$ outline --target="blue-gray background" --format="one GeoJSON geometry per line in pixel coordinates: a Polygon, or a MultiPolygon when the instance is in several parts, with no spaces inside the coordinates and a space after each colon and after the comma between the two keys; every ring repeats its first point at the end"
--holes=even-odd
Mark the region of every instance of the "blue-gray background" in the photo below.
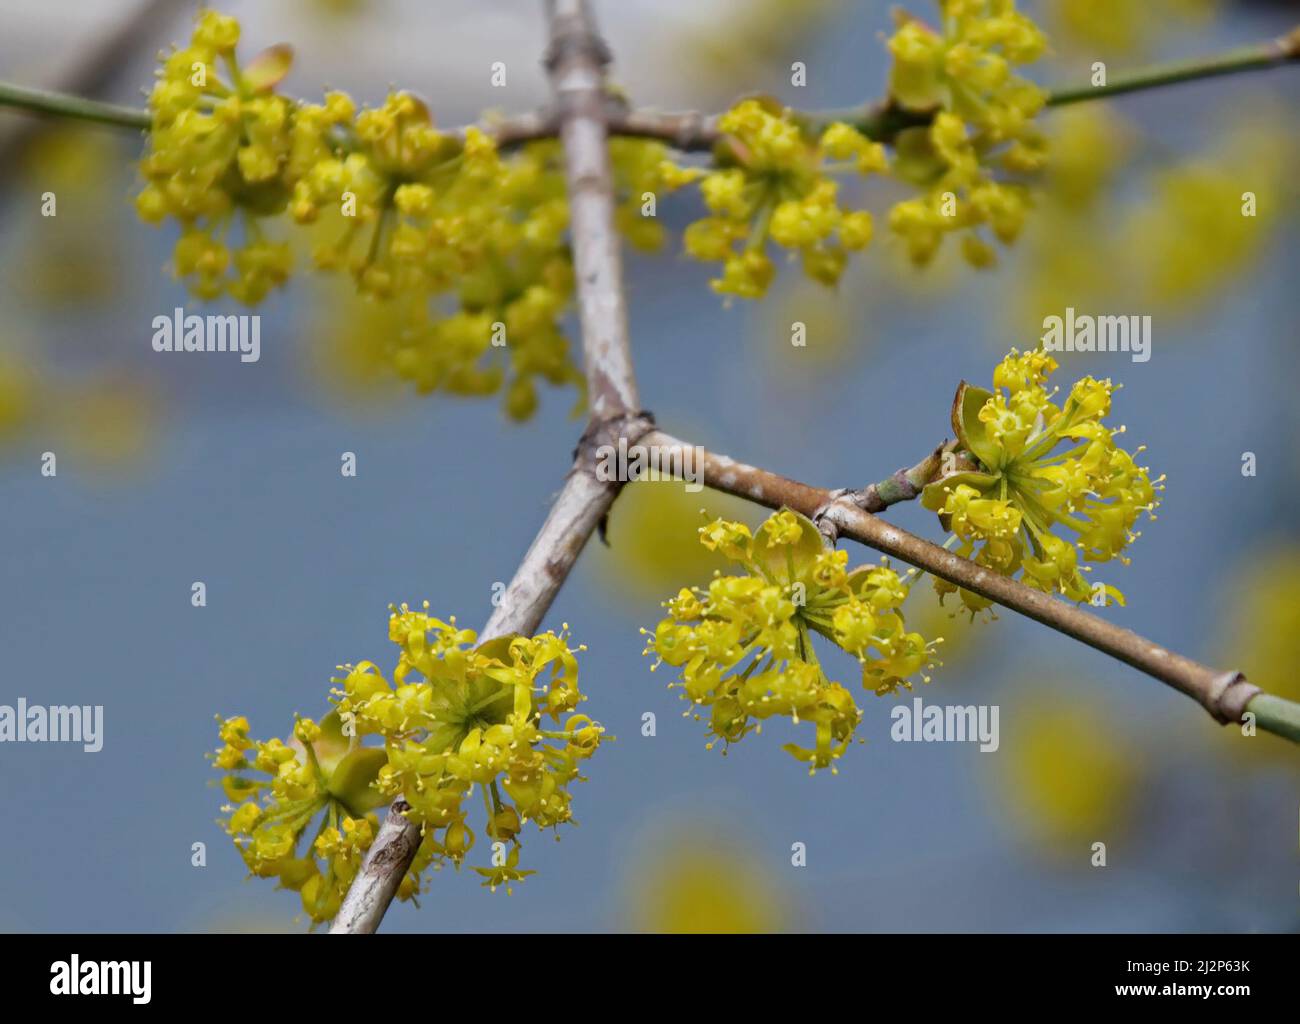
{"type": "MultiPolygon", "coordinates": [[[[319,715],[335,664],[369,658],[388,663],[387,602],[423,600],[473,626],[488,617],[492,583],[508,579],[565,471],[579,424],[567,416],[571,395],[548,394],[531,424],[507,425],[492,401],[414,400],[362,415],[312,384],[302,368],[320,317],[299,281],[263,306],[262,361],[248,366],[220,356],[161,357],[149,349],[152,316],[192,302],[162,271],[172,237],[133,220],[128,138],[119,149],[123,169],[87,171],[84,186],[113,189],[102,255],[118,277],[110,295],[91,304],[39,302],[16,271],[0,283],[3,330],[40,356],[51,377],[106,365],[162,396],[147,455],[121,471],[89,468],[68,448],[54,480],[39,476],[39,454],[64,444],[40,428],[0,452],[0,702],[104,704],[106,737],[97,755],[70,745],[0,745],[0,928],[12,930],[177,930],[291,926],[297,897],[250,880],[214,821],[221,800],[202,752],[215,747],[214,714],[246,713],[258,735],[283,734],[295,711],[319,715]],[[340,452],[357,452],[358,477],[340,477],[340,452]],[[207,608],[190,606],[191,581],[207,582],[207,608]],[[208,843],[207,867],[191,867],[191,843],[208,843]]],[[[638,632],[659,610],[644,589],[618,585],[618,553],[591,545],[546,620],[589,646],[580,668],[591,711],[619,740],[602,749],[574,800],[580,824],[559,843],[531,835],[524,852],[538,874],[508,897],[480,890],[470,873],[434,875],[423,909],[394,907],[388,931],[626,928],[643,879],[683,852],[665,837],[711,836],[782,895],[785,927],[838,930],[1279,930],[1297,926],[1296,760],[1236,760],[1197,707],[1151,680],[1009,614],[992,624],[978,654],[939,671],[925,698],[1001,705],[1002,751],[889,742],[887,705],[864,694],[863,738],[831,775],[809,779],[769,735],[717,755],[646,661],[638,632]],[[997,764],[1017,745],[1015,707],[1041,697],[1105,708],[1135,770],[1112,800],[1126,808],[1094,838],[1108,843],[1109,867],[1088,868],[1088,844],[1035,843],[1017,813],[1018,782],[997,764]],[[791,843],[807,843],[808,867],[790,866],[791,843]],[[657,737],[639,735],[643,712],[658,714],[657,737]]],[[[861,484],[912,460],[942,437],[955,382],[987,380],[1000,351],[1034,343],[1036,323],[1008,331],[1004,288],[1018,271],[1014,258],[987,278],[960,271],[944,289],[897,293],[871,250],[847,285],[861,349],[816,374],[780,354],[787,331],[756,310],[724,307],[674,245],[659,257],[632,256],[626,272],[642,396],[662,425],[720,451],[823,485],[861,484]]],[[[1079,371],[1118,379],[1117,418],[1170,481],[1159,520],[1145,528],[1132,567],[1108,574],[1130,597],[1121,621],[1187,654],[1214,660],[1235,564],[1273,538],[1294,536],[1296,283],[1292,227],[1195,318],[1156,323],[1152,362],[1100,355],[1079,371]],[[1240,475],[1245,450],[1258,454],[1258,478],[1240,475]]],[[[332,83],[376,101],[389,79],[422,89],[448,124],[490,104],[523,109],[537,100],[540,21],[532,4],[355,4],[356,14],[287,2],[248,4],[250,46],[295,37],[303,57],[289,87],[307,96],[332,83]],[[519,71],[505,95],[453,84],[458,73],[481,83],[493,58],[519,71]]],[[[679,33],[715,32],[698,9],[743,11],[744,4],[602,4],[606,28],[635,96],[669,106],[689,101],[693,81],[714,106],[748,87],[769,88],[804,106],[839,105],[880,91],[885,4],[831,6],[738,77],[704,82],[679,33]],[[781,89],[791,59],[809,62],[806,90],[781,89]]],[[[1124,112],[1158,137],[1166,159],[1207,144],[1201,111],[1268,95],[1295,100],[1298,71],[1124,100],[1124,112]]],[[[59,5],[15,3],[0,12],[16,28],[0,55],[0,79],[41,77],[88,31],[58,28],[59,5]]],[[[1285,6],[1229,5],[1162,51],[1193,53],[1265,36],[1287,25],[1285,6]]],[[[2,266],[21,267],[41,242],[40,177],[9,175],[0,216],[2,266]]],[[[128,101],[149,78],[149,51],[186,30],[174,14],[139,27],[137,49],[105,94],[128,101]]],[[[1040,80],[1077,80],[1088,61],[1045,61],[1040,80]]],[[[938,538],[933,518],[910,506],[890,513],[900,524],[938,538]]],[[[59,230],[76,233],[77,188],[60,194],[59,230]]],[[[108,19],[131,4],[77,4],[108,19]]],[[[679,206],[667,216],[678,228],[692,211],[679,206]]]]}

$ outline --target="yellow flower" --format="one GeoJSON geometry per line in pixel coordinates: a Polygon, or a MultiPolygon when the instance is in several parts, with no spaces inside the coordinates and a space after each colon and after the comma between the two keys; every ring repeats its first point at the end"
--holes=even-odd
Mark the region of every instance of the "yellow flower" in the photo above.
{"type": "Polygon", "coordinates": [[[664,604],[668,614],[649,635],[646,652],[681,671],[675,685],[695,707],[709,712],[709,734],[726,746],[761,728],[761,723],[775,715],[814,726],[811,747],[788,744],[783,748],[811,769],[834,768],[853,736],[862,715],[846,688],[826,676],[813,647],[814,632],[856,657],[861,665],[863,685],[881,695],[912,686],[908,678],[922,673],[931,662],[930,647],[918,634],[906,632],[900,610],[909,590],[887,565],[847,570],[847,553],[828,549],[814,524],[788,509],[770,516],[752,536],[745,524],[715,520],[699,530],[701,543],[745,567],[746,576],[715,575],[707,589],[685,588],[664,604]]]}
{"type": "Polygon", "coordinates": [[[287,246],[264,239],[258,221],[284,211],[289,191],[284,177],[292,146],[293,104],[271,90],[288,69],[291,56],[287,48],[272,48],[241,70],[233,58],[240,28],[234,19],[208,10],[200,15],[189,45],[166,56],[149,100],[152,121],[148,149],[140,165],[146,184],[135,200],[141,219],[156,224],[171,216],[184,226],[173,257],[174,270],[199,298],[214,299],[225,293],[246,304],[255,304],[288,277],[290,260],[287,246]],[[232,260],[222,239],[235,219],[242,225],[244,241],[232,260]],[[224,80],[219,73],[223,66],[229,74],[224,80]]]}
{"type": "Polygon", "coordinates": [[[1033,121],[1046,102],[1046,93],[1010,69],[1039,59],[1046,45],[1042,33],[1028,17],[1016,11],[1014,0],[939,0],[944,16],[941,34],[902,12],[888,46],[894,59],[890,81],[890,97],[901,107],[918,111],[936,110],[929,126],[905,128],[897,137],[896,174],[926,190],[923,199],[903,200],[891,214],[890,227],[902,240],[912,261],[920,266],[930,262],[948,233],[963,232],[962,256],[977,269],[993,265],[996,253],[977,233],[986,224],[1003,244],[1014,242],[1022,226],[1029,199],[1022,185],[997,178],[999,173],[1022,174],[1039,171],[1046,163],[1046,139],[1033,121]]]}
{"type": "MultiPolygon", "coordinates": [[[[174,218],[183,228],[173,256],[173,269],[201,299],[228,296],[253,305],[286,280],[292,267],[289,247],[262,234],[264,220],[284,214],[313,231],[312,260],[317,270],[350,274],[364,297],[392,307],[376,317],[387,322],[383,355],[391,372],[423,391],[477,396],[500,392],[508,416],[525,420],[538,406],[538,384],[575,387],[581,407],[583,379],[561,328],[572,294],[572,261],[564,235],[569,214],[556,142],[542,142],[502,155],[491,134],[471,126],[461,135],[439,131],[426,104],[408,92],[392,91],[378,107],[361,109],[343,92],[328,92],[320,105],[278,97],[273,89],[290,68],[289,48],[275,46],[241,67],[233,52],[240,32],[234,19],[203,13],[189,46],[167,55],[150,99],[152,123],[136,210],[151,224],[174,218]]],[[[619,221],[634,243],[652,248],[663,239],[658,221],[638,214],[642,191],[692,181],[694,172],[670,169],[662,144],[619,139],[613,147],[620,190],[619,221]]]]}
{"type": "Polygon", "coordinates": [[[744,174],[738,168],[709,174],[700,182],[700,191],[705,203],[714,214],[737,220],[748,218],[750,212],[750,201],[746,196],[746,183],[744,174]]]}
{"type": "MultiPolygon", "coordinates": [[[[953,472],[924,488],[922,504],[934,511],[959,542],[958,553],[1007,576],[1023,569],[1024,583],[1080,601],[1124,603],[1122,594],[1112,586],[1088,585],[1080,561],[1105,562],[1117,557],[1127,565],[1123,551],[1138,535],[1134,528],[1141,515],[1153,516],[1164,477],[1154,481],[1115,440],[1124,430],[1105,427],[1114,385],[1088,377],[1075,383],[1062,407],[1054,403],[1046,381],[1058,366],[1053,358],[1038,349],[1021,354],[1013,350],[993,372],[994,392],[962,384],[953,405],[953,421],[961,450],[978,468],[953,472]],[[1077,539],[1069,542],[1053,532],[1058,526],[1073,532],[1077,539]]],[[[962,590],[962,600],[973,612],[987,607],[989,601],[962,590]]],[[[936,586],[942,596],[958,588],[940,581],[936,586]]]]}
{"type": "Polygon", "coordinates": [[[412,807],[407,816],[422,826],[426,864],[449,859],[458,865],[475,846],[475,835],[466,818],[474,811],[468,800],[477,788],[481,796],[492,866],[481,871],[489,888],[518,881],[532,872],[518,870],[519,831],[531,820],[538,828],[553,828],[572,820],[570,784],[583,779],[579,766],[596,752],[604,738],[604,728],[575,710],[585,698],[578,688],[576,652],[567,646],[566,635],[506,636],[474,646],[476,633],[430,615],[424,611],[393,607],[388,632],[400,652],[390,682],[371,661],[347,666],[339,682],[337,710],[354,721],[359,735],[381,735],[385,742],[386,762],[377,774],[376,787],[387,799],[401,794],[412,807]]]}
{"type": "Polygon", "coordinates": [[[848,250],[863,249],[871,240],[871,219],[865,211],[844,211],[837,199],[837,184],[827,176],[833,162],[851,160],[858,174],[882,172],[888,163],[883,148],[846,123],[833,123],[811,138],[788,114],[756,99],[742,101],[719,119],[719,129],[726,134],[728,151],[721,166],[699,179],[699,191],[711,215],[689,225],[683,237],[686,254],[701,261],[722,263],[722,274],[710,284],[720,294],[750,299],[763,297],[777,271],[765,248],[769,240],[798,254],[807,277],[822,284],[835,285],[845,268],[848,250]]]}
{"type": "Polygon", "coordinates": [[[670,191],[674,191],[699,180],[706,173],[700,168],[691,167],[685,168],[679,167],[665,158],[657,166],[659,178],[664,188],[670,191]]]}
{"type": "MultiPolygon", "coordinates": [[[[248,720],[241,715],[220,721],[219,734],[225,745],[213,755],[214,765],[224,773],[223,787],[232,804],[222,808],[227,815],[222,823],[254,876],[277,878],[282,886],[297,891],[313,926],[333,917],[374,837],[376,822],[371,810],[384,800],[373,784],[385,759],[382,749],[357,746],[347,738],[340,716],[333,711],[318,722],[301,718],[295,723],[293,742],[251,740],[248,720]],[[302,837],[318,822],[306,849],[299,852],[302,837]]],[[[418,867],[413,869],[418,889],[418,867]]]]}
{"type": "Polygon", "coordinates": [[[884,146],[869,139],[854,127],[844,122],[833,122],[822,131],[819,144],[823,153],[834,160],[854,160],[860,173],[884,172],[888,166],[888,160],[884,146]]]}

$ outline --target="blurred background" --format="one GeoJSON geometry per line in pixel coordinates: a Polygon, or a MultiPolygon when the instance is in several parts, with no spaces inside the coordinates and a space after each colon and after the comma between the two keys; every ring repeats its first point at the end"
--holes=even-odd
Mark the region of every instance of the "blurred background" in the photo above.
{"type": "MultiPolygon", "coordinates": [[[[580,429],[569,392],[547,393],[531,423],[509,424],[495,401],[416,397],[374,367],[374,326],[348,297],[301,274],[264,304],[259,363],[212,355],[173,360],[150,350],[152,317],[194,303],[165,270],[176,229],[144,226],[131,209],[141,140],[128,130],[60,126],[0,110],[0,702],[103,704],[106,740],[93,756],[70,744],[0,744],[0,930],[297,930],[298,896],[252,881],[215,821],[222,798],[203,754],[217,745],[213,715],[247,714],[256,736],[287,735],[294,711],[319,716],[337,663],[390,660],[386,604],[422,601],[477,627],[542,520],[580,429]],[[339,475],[341,452],[357,453],[356,479],[339,475]],[[57,193],[58,217],[40,217],[42,192],[57,193]],[[44,451],[58,453],[58,477],[40,475],[44,451]],[[191,583],[206,582],[207,607],[190,606],[191,583]],[[190,866],[193,843],[207,843],[207,867],[190,866]]],[[[393,906],[386,931],[671,930],[1293,930],[1300,924],[1297,751],[1272,737],[1234,738],[1183,697],[1099,654],[1007,613],[994,622],[951,621],[922,583],[908,614],[949,638],[925,701],[1000,705],[1001,749],[889,741],[891,699],[862,694],[864,743],[812,780],[770,734],[718,754],[640,652],[663,598],[711,571],[693,537],[700,507],[759,521],[760,511],[667,485],[629,486],[611,516],[608,547],[591,544],[546,622],[572,624],[590,713],[618,737],[592,763],[563,843],[527,834],[524,856],[539,873],[506,897],[449,870],[434,876],[422,908],[393,906]],[[1106,843],[1107,867],[1090,867],[1092,843],[1106,843]],[[807,867],[791,866],[791,844],[806,844],[807,867]],[[643,713],[657,715],[656,736],[641,736],[643,713]]],[[[1007,348],[1033,346],[1045,315],[1063,310],[1154,315],[1152,360],[1138,365],[1123,353],[1063,358],[1062,381],[1089,373],[1122,382],[1114,413],[1169,485],[1128,566],[1097,573],[1126,592],[1129,606],[1104,612],[1175,650],[1247,673],[1267,689],[1300,700],[1300,460],[1296,383],[1297,69],[1206,82],[1045,114],[1057,160],[1026,234],[995,269],[977,274],[953,258],[917,273],[883,236],[888,196],[866,199],[882,228],[836,292],[817,289],[789,270],[764,304],[723,306],[674,236],[660,255],[628,254],[631,322],[643,398],[667,430],[737,457],[825,486],[860,486],[918,458],[944,437],[958,380],[986,383],[1007,348]],[[1260,197],[1256,220],[1235,212],[1245,190],[1260,197]],[[793,319],[808,323],[807,348],[790,347],[793,319]],[[1243,452],[1256,453],[1257,476],[1242,476],[1243,452]]],[[[283,92],[313,99],[332,86],[377,103],[392,82],[423,94],[443,125],[467,122],[484,109],[530,110],[544,94],[540,5],[512,0],[230,0],[248,51],[291,40],[298,57],[283,92]],[[492,62],[507,62],[507,87],[490,87],[492,62]]],[[[883,92],[888,5],[822,0],[623,0],[597,4],[619,82],[640,104],[719,110],[738,94],[766,90],[801,108],[849,104],[883,92]],[[790,87],[791,61],[808,64],[807,87],[790,87]]],[[[141,105],[157,49],[187,38],[193,2],[9,0],[0,12],[0,78],[141,105]]],[[[1051,33],[1053,53],[1030,71],[1044,85],[1084,81],[1096,59],[1112,69],[1264,39],[1300,22],[1300,4],[1229,0],[1048,0],[1024,4],[1051,33]]],[[[897,506],[889,518],[936,540],[942,531],[922,508],[897,506]]],[[[690,201],[662,201],[660,215],[675,232],[701,212],[690,201]]]]}

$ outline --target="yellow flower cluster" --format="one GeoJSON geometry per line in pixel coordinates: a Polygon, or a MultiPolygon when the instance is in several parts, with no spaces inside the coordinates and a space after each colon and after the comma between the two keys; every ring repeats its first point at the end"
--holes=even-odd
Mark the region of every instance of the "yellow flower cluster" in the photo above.
{"type": "Polygon", "coordinates": [[[984,268],[996,261],[996,253],[981,231],[986,228],[1003,244],[1011,244],[1021,232],[1029,203],[1025,186],[998,176],[1038,171],[1046,161],[1046,140],[1033,121],[1047,97],[1039,87],[1015,74],[1011,68],[1036,61],[1046,49],[1045,37],[1031,19],[1016,10],[1014,0],[939,0],[943,20],[940,32],[903,13],[888,46],[894,61],[890,78],[890,99],[905,111],[934,112],[929,126],[907,128],[897,136],[894,174],[923,188],[924,195],[898,203],[890,213],[890,229],[903,240],[912,261],[921,266],[931,261],[948,233],[962,232],[962,255],[975,267],[984,268]]]}
{"type": "MultiPolygon", "coordinates": [[[[225,773],[221,783],[230,804],[224,807],[223,827],[231,835],[253,876],[277,878],[281,886],[299,892],[306,913],[314,925],[333,918],[375,835],[377,820],[371,811],[384,799],[372,785],[385,759],[382,749],[358,747],[347,738],[341,717],[333,711],[319,722],[298,718],[290,740],[255,741],[249,737],[249,723],[242,715],[223,720],[218,731],[223,744],[214,755],[214,765],[225,773]],[[303,849],[302,837],[315,822],[317,827],[303,849]]],[[[414,870],[403,883],[403,899],[418,890],[418,874],[414,870]]]]}
{"type": "Polygon", "coordinates": [[[777,270],[767,252],[768,239],[800,258],[806,275],[828,286],[840,280],[850,251],[864,248],[871,240],[874,225],[869,211],[842,209],[837,198],[838,185],[825,174],[843,161],[863,175],[885,171],[887,164],[884,148],[845,123],[832,123],[812,142],[786,112],[757,99],[744,100],[721,117],[718,127],[726,135],[726,147],[718,168],[706,174],[695,170],[680,170],[679,183],[696,181],[710,215],[689,225],[684,236],[685,251],[696,260],[722,263],[721,275],[710,283],[717,293],[751,299],[763,297],[777,270]]]}
{"type": "MultiPolygon", "coordinates": [[[[439,131],[426,104],[407,92],[392,92],[380,107],[360,110],[346,93],[330,91],[319,105],[290,100],[271,91],[292,62],[288,47],[273,47],[241,69],[235,55],[240,29],[233,17],[202,12],[190,44],[166,56],[150,101],[153,123],[142,171],[147,183],[137,198],[138,213],[153,224],[172,216],[182,227],[173,258],[174,270],[201,299],[229,296],[253,305],[286,280],[292,265],[289,245],[265,240],[261,220],[285,213],[316,235],[311,257],[316,270],[351,274],[362,296],[393,307],[396,326],[382,352],[388,370],[422,391],[482,396],[502,392],[506,413],[519,421],[535,412],[538,381],[582,389],[583,381],[560,325],[571,304],[574,279],[567,240],[568,210],[560,150],[556,142],[537,142],[506,155],[484,130],[439,131]],[[244,243],[231,252],[230,227],[239,221],[244,243]]],[[[618,191],[617,223],[635,245],[652,249],[663,241],[659,222],[641,210],[644,195],[676,187],[691,176],[668,163],[663,145],[643,140],[616,140],[611,147],[618,191]]]]}
{"type": "Polygon", "coordinates": [[[608,143],[615,187],[615,225],[631,244],[642,251],[655,251],[663,247],[667,234],[658,216],[657,196],[674,192],[700,178],[704,172],[700,169],[679,167],[670,158],[670,150],[662,144],[648,140],[624,137],[611,137],[608,143]],[[655,200],[655,208],[647,205],[649,199],[655,200]]]}
{"type": "Polygon", "coordinates": [[[745,567],[746,575],[715,575],[707,589],[685,588],[664,604],[669,613],[657,626],[644,652],[679,670],[682,698],[710,712],[709,733],[729,746],[774,716],[789,717],[794,723],[811,722],[816,730],[812,748],[788,743],[783,749],[810,765],[810,773],[833,765],[850,743],[862,715],[848,689],[828,678],[813,649],[814,632],[860,660],[863,686],[881,695],[892,693],[931,663],[931,648],[919,634],[907,631],[900,611],[909,589],[887,565],[847,570],[847,553],[828,548],[813,522],[787,509],[770,516],[754,535],[745,524],[717,519],[699,530],[702,545],[745,567]]]}
{"type": "Polygon", "coordinates": [[[305,173],[295,186],[290,209],[298,223],[313,224],[320,239],[312,254],[318,270],[344,269],[354,275],[363,294],[396,304],[401,325],[386,353],[392,371],[424,393],[442,391],[459,395],[487,395],[504,389],[504,408],[513,419],[528,418],[537,406],[536,383],[582,384],[560,325],[572,295],[572,267],[564,237],[569,215],[553,146],[536,145],[504,158],[489,135],[472,126],[460,134],[438,132],[425,105],[408,93],[392,93],[381,107],[355,113],[346,97],[331,93],[323,106],[303,106],[299,144],[305,173]],[[329,153],[330,143],[341,133],[348,144],[329,153]]]}
{"type": "Polygon", "coordinates": [[[288,244],[266,240],[258,220],[283,211],[288,195],[283,170],[291,143],[292,103],[270,91],[287,70],[290,58],[286,47],[270,49],[241,70],[234,54],[240,31],[235,19],[209,11],[202,14],[189,45],[166,56],[149,99],[152,121],[148,149],[140,168],[147,183],[135,201],[141,218],[155,224],[170,216],[183,228],[173,251],[173,269],[200,298],[213,299],[225,294],[252,305],[287,279],[292,263],[288,244]],[[243,241],[233,252],[227,236],[233,220],[242,222],[243,241]]]}
{"type": "MultiPolygon", "coordinates": [[[[377,108],[359,110],[347,94],[331,91],[319,105],[287,99],[273,92],[292,62],[288,47],[272,47],[242,68],[234,53],[241,33],[234,18],[205,11],[188,45],[166,56],[150,101],[153,120],[137,205],[142,218],[157,223],[171,216],[182,226],[173,257],[174,271],[201,297],[256,303],[286,280],[292,266],[289,246],[264,237],[262,220],[285,213],[317,235],[311,254],[317,270],[349,272],[363,296],[396,305],[400,325],[383,351],[387,368],[422,391],[481,396],[503,391],[506,413],[521,420],[536,410],[538,382],[583,387],[560,324],[572,303],[573,275],[567,240],[568,208],[559,145],[545,140],[503,154],[485,130],[440,131],[423,101],[396,90],[377,108]]],[[[869,128],[838,121],[820,128],[767,100],[745,99],[718,120],[722,138],[711,170],[677,167],[659,142],[613,139],[618,228],[639,248],[658,248],[665,234],[653,206],[657,195],[695,184],[710,214],[687,227],[683,244],[690,257],[722,266],[711,287],[727,297],[761,298],[776,275],[768,241],[801,261],[806,276],[826,286],[839,282],[851,252],[867,247],[875,229],[870,211],[845,208],[834,173],[892,174],[925,190],[893,207],[889,223],[918,264],[930,260],[947,232],[963,231],[963,252],[973,265],[988,266],[995,258],[983,229],[1007,244],[1020,233],[1028,203],[1024,187],[995,173],[1036,171],[1044,161],[1045,144],[1033,121],[1045,94],[1009,69],[1036,59],[1045,45],[1040,31],[1010,0],[942,0],[942,33],[903,15],[892,39],[891,112],[927,124],[897,133],[893,164],[869,128]]]]}
{"type": "Polygon", "coordinates": [[[579,690],[576,652],[567,646],[567,634],[548,633],[530,638],[512,634],[476,645],[476,633],[422,611],[393,607],[388,634],[401,651],[390,682],[372,661],[342,667],[336,712],[356,726],[356,734],[383,736],[385,763],[378,769],[376,787],[387,799],[401,795],[411,806],[406,816],[420,824],[424,838],[415,865],[452,861],[458,868],[477,839],[468,822],[473,807],[465,805],[477,787],[483,803],[482,830],[491,842],[488,866],[475,868],[489,888],[508,886],[534,872],[519,869],[519,832],[530,819],[539,828],[554,828],[572,821],[570,784],[583,780],[579,767],[602,743],[604,728],[576,709],[585,698],[579,690]]]}
{"type": "MultiPolygon", "coordinates": [[[[1063,406],[1055,404],[1045,382],[1058,364],[1039,349],[1021,354],[1013,350],[994,371],[994,392],[962,383],[953,405],[953,424],[963,453],[973,460],[974,468],[963,467],[925,487],[921,503],[937,513],[959,542],[958,553],[1006,576],[1022,570],[1025,583],[1047,592],[1058,592],[1074,601],[1124,601],[1115,587],[1087,584],[1080,561],[1106,562],[1117,557],[1127,565],[1122,552],[1137,536],[1133,529],[1140,516],[1153,514],[1164,477],[1154,481],[1115,440],[1125,429],[1104,426],[1114,388],[1110,381],[1085,377],[1073,385],[1063,406]],[[1077,534],[1072,542],[1052,531],[1058,525],[1077,534]]],[[[972,613],[989,606],[988,600],[963,590],[960,596],[972,613]]],[[[935,581],[941,597],[959,588],[944,581],[935,581]]]]}

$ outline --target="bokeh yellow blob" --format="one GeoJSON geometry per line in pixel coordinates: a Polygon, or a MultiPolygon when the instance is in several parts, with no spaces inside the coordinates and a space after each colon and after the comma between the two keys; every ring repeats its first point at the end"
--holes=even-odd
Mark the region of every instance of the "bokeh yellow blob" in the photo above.
{"type": "Polygon", "coordinates": [[[599,568],[601,581],[621,594],[658,603],[666,593],[675,593],[682,585],[707,583],[715,570],[726,568],[727,560],[703,548],[699,541],[699,528],[715,518],[739,519],[755,525],[766,515],[765,510],[739,499],[709,491],[687,492],[681,481],[656,481],[642,480],[629,483],[622,491],[609,517],[607,532],[609,547],[600,549],[599,568]]]}
{"type": "Polygon", "coordinates": [[[788,899],[774,878],[740,845],[714,836],[696,836],[682,832],[667,839],[642,855],[648,863],[638,864],[630,873],[626,891],[632,929],[642,932],[685,934],[719,934],[770,933],[788,930],[792,923],[788,899]]]}
{"type": "Polygon", "coordinates": [[[1083,312],[1148,309],[1163,319],[1188,319],[1212,304],[1255,267],[1295,209],[1284,176],[1294,145],[1277,126],[1290,120],[1289,112],[1272,109],[1263,99],[1249,115],[1227,111],[1200,151],[1165,159],[1153,168],[1133,165],[1140,129],[1101,104],[1086,104],[1055,111],[1051,120],[1053,160],[1036,195],[1036,209],[1022,242],[1017,273],[1007,278],[1007,328],[1018,336],[1039,331],[1046,315],[1061,315],[1068,306],[1083,312]]]}
{"type": "Polygon", "coordinates": [[[961,682],[965,665],[987,647],[1000,625],[984,615],[973,618],[963,606],[950,600],[946,606],[940,603],[929,585],[914,585],[911,595],[905,607],[909,627],[925,637],[943,638],[936,650],[937,664],[933,673],[934,684],[944,686],[961,682]]]}
{"type": "Polygon", "coordinates": [[[714,91],[720,96],[738,89],[752,89],[756,77],[770,71],[776,59],[795,46],[815,36],[845,5],[843,0],[746,0],[742,3],[726,3],[719,14],[706,14],[707,21],[686,30],[677,44],[674,63],[680,74],[690,73],[696,87],[714,91]]]}
{"type": "Polygon", "coordinates": [[[1023,682],[1015,691],[1014,703],[1003,703],[1000,750],[994,761],[993,777],[999,798],[1018,834],[1032,851],[1048,859],[1080,867],[1090,864],[1091,844],[1104,841],[1108,846],[1126,830],[1144,768],[1140,748],[1116,727],[1115,716],[1104,713],[1096,703],[1077,694],[1084,680],[1041,677],[1023,682]]]}
{"type": "MultiPolygon", "coordinates": [[[[1300,702],[1300,574],[1300,544],[1294,539],[1279,539],[1273,544],[1265,545],[1239,567],[1224,590],[1226,608],[1215,663],[1244,671],[1252,682],[1273,695],[1300,702]]],[[[1295,763],[1295,747],[1263,733],[1247,738],[1237,728],[1228,727],[1219,731],[1227,747],[1235,753],[1284,759],[1291,765],[1295,763]]]]}
{"type": "Polygon", "coordinates": [[[1212,150],[1157,173],[1151,181],[1151,199],[1126,219],[1121,244],[1133,257],[1137,278],[1149,283],[1149,293],[1159,307],[1175,311],[1202,308],[1206,298],[1251,269],[1267,247],[1288,209],[1287,191],[1288,146],[1275,122],[1266,123],[1254,117],[1236,123],[1217,140],[1212,150]],[[1246,216],[1247,192],[1254,196],[1254,214],[1246,216]]]}
{"type": "Polygon", "coordinates": [[[151,453],[158,417],[158,398],[148,385],[117,374],[103,374],[84,383],[61,385],[58,394],[52,397],[57,422],[76,461],[92,470],[119,473],[134,468],[151,453]]]}
{"type": "Polygon", "coordinates": [[[356,294],[353,289],[318,285],[313,291],[319,296],[308,342],[301,350],[306,378],[329,399],[350,411],[377,411],[400,402],[407,392],[390,367],[389,352],[394,342],[413,320],[408,319],[409,311],[401,301],[378,302],[356,294]]]}
{"type": "Polygon", "coordinates": [[[131,261],[121,259],[120,229],[127,220],[121,215],[122,193],[131,172],[129,152],[134,139],[122,139],[99,127],[63,126],[38,135],[25,154],[21,171],[26,186],[35,190],[44,210],[47,193],[53,193],[53,216],[36,215],[26,222],[30,229],[24,232],[23,257],[14,270],[22,296],[55,308],[70,303],[105,303],[121,292],[130,274],[131,261]]]}
{"type": "Polygon", "coordinates": [[[862,314],[868,305],[857,287],[831,291],[801,279],[795,283],[781,283],[773,301],[758,307],[753,314],[756,324],[754,331],[755,340],[763,339],[762,350],[767,359],[768,372],[783,384],[801,381],[815,383],[823,376],[843,368],[870,347],[870,340],[862,314]]]}
{"type": "Polygon", "coordinates": [[[1189,30],[1201,27],[1217,12],[1221,0],[1084,0],[1047,0],[1045,14],[1054,44],[1063,50],[1094,52],[1100,50],[1105,54],[1137,56],[1146,52],[1179,29],[1189,30]]]}
{"type": "Polygon", "coordinates": [[[0,352],[0,445],[11,443],[29,425],[35,412],[38,383],[37,374],[27,362],[13,354],[0,352]]]}

